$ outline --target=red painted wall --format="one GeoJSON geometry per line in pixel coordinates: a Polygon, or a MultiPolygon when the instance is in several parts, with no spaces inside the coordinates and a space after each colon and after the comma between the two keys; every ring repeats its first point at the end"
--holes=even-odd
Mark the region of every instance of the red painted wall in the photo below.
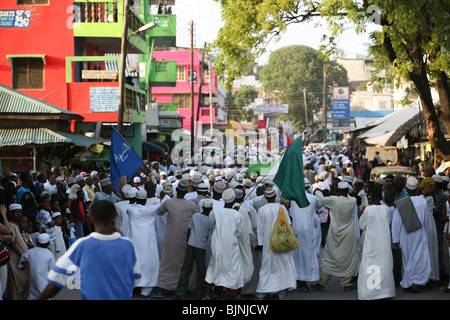
{"type": "Polygon", "coordinates": [[[19,90],[22,92],[33,97],[43,100],[51,104],[62,108],[67,109],[67,89],[65,74],[65,56],[74,56],[74,40],[73,31],[71,28],[72,14],[71,7],[73,4],[73,0],[50,0],[51,5],[32,6],[30,5],[17,5],[15,0],[0,0],[0,10],[31,10],[31,18],[28,28],[9,28],[0,27],[0,37],[1,41],[0,50],[0,83],[10,87],[12,86],[12,71],[6,58],[7,55],[46,54],[46,64],[44,68],[45,83],[44,90],[19,90]]]}

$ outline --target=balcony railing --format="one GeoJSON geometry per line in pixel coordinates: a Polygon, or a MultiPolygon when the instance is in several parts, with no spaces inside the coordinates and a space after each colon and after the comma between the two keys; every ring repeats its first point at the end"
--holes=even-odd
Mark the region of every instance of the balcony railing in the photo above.
{"type": "MultiPolygon", "coordinates": [[[[75,36],[95,36],[99,37],[104,36],[121,37],[121,28],[123,24],[124,8],[123,3],[112,0],[74,0],[74,30],[75,36]]],[[[129,7],[129,13],[128,17],[129,21],[129,33],[137,30],[145,24],[143,19],[139,15],[132,7],[129,7]]],[[[145,42],[145,33],[136,34],[145,42]]]]}

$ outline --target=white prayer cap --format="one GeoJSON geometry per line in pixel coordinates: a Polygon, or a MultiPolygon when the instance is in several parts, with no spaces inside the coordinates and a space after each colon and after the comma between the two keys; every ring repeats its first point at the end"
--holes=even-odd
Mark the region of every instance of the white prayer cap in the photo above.
{"type": "Polygon", "coordinates": [[[416,190],[418,185],[418,180],[414,177],[409,177],[406,182],[406,188],[410,190],[416,190]]]}
{"type": "Polygon", "coordinates": [[[432,176],[432,178],[434,181],[434,182],[438,183],[442,183],[444,181],[442,177],[443,176],[437,175],[436,174],[432,176]]]}
{"type": "Polygon", "coordinates": [[[343,182],[346,182],[350,184],[352,183],[352,177],[350,176],[344,176],[342,179],[343,182]]]}
{"type": "Polygon", "coordinates": [[[139,188],[136,192],[136,198],[139,199],[147,199],[147,191],[145,189],[141,188],[139,188]]]}
{"type": "Polygon", "coordinates": [[[233,174],[232,172],[226,172],[225,175],[225,179],[232,179],[234,175],[233,174]]]}
{"type": "Polygon", "coordinates": [[[385,179],[381,178],[377,178],[375,183],[379,184],[384,186],[386,182],[385,179]]]}
{"type": "Polygon", "coordinates": [[[225,192],[226,187],[225,183],[223,181],[220,181],[216,182],[213,188],[214,191],[218,193],[222,193],[223,194],[224,190],[225,192]]]}
{"type": "Polygon", "coordinates": [[[99,173],[96,171],[92,171],[90,175],[92,176],[90,177],[93,177],[97,175],[99,173]]]}
{"type": "Polygon", "coordinates": [[[242,182],[243,180],[243,175],[240,173],[238,173],[235,178],[237,180],[235,181],[242,182]]]}
{"type": "Polygon", "coordinates": [[[110,178],[106,178],[100,181],[100,186],[103,187],[113,184],[112,183],[110,179],[110,178]]]}
{"type": "Polygon", "coordinates": [[[202,175],[200,173],[196,173],[192,178],[192,184],[194,187],[199,185],[203,180],[202,179],[202,175]]]}
{"type": "Polygon", "coordinates": [[[9,207],[9,211],[18,210],[22,210],[22,205],[18,203],[12,203],[9,207]]]}
{"type": "Polygon", "coordinates": [[[40,244],[45,244],[49,242],[50,240],[49,234],[47,233],[41,233],[40,235],[39,233],[38,239],[37,239],[40,244]]]}
{"type": "Polygon", "coordinates": [[[213,208],[213,200],[209,198],[205,198],[203,201],[202,206],[204,208],[213,208]]]}
{"type": "Polygon", "coordinates": [[[57,216],[61,216],[61,213],[59,212],[54,212],[52,215],[52,217],[53,219],[57,217],[57,216]]]}
{"type": "Polygon", "coordinates": [[[207,192],[209,188],[207,184],[205,183],[200,183],[197,188],[197,191],[200,192],[207,192]]]}
{"type": "Polygon", "coordinates": [[[125,184],[122,188],[122,190],[121,191],[125,198],[131,198],[130,196],[130,192],[133,187],[129,184],[125,184]]]}
{"type": "Polygon", "coordinates": [[[441,176],[444,182],[450,182],[450,178],[447,176],[441,176]]]}
{"type": "Polygon", "coordinates": [[[173,186],[171,185],[166,185],[168,186],[164,186],[163,190],[166,195],[171,196],[173,195],[173,186]]]}
{"type": "Polygon", "coordinates": [[[276,194],[275,190],[271,187],[270,187],[266,189],[265,188],[264,196],[268,198],[274,197],[276,194]]]}
{"type": "Polygon", "coordinates": [[[167,172],[163,171],[161,171],[160,174],[160,176],[168,176],[167,172]]]}
{"type": "Polygon", "coordinates": [[[137,176],[133,178],[133,182],[136,183],[140,183],[141,181],[140,177],[137,177],[137,176]]]}
{"type": "Polygon", "coordinates": [[[338,185],[338,189],[347,189],[349,188],[349,184],[346,182],[339,182],[338,185]]]}
{"type": "Polygon", "coordinates": [[[304,178],[304,181],[305,187],[309,187],[310,185],[310,183],[308,179],[306,178],[304,178]]]}
{"type": "Polygon", "coordinates": [[[222,193],[222,198],[224,199],[225,203],[230,203],[234,201],[235,197],[235,193],[233,189],[229,188],[222,193]]]}

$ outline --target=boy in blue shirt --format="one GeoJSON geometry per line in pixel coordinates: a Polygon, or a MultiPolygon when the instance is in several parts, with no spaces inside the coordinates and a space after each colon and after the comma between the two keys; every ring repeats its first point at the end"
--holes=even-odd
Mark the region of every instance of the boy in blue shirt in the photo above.
{"type": "Polygon", "coordinates": [[[49,282],[47,286],[38,298],[38,300],[48,299],[56,295],[64,286],[73,287],[73,279],[79,278],[79,284],[75,281],[75,287],[80,286],[83,300],[131,300],[133,288],[140,277],[139,265],[136,258],[134,247],[130,239],[122,237],[121,233],[116,228],[115,223],[117,212],[114,204],[106,200],[98,200],[91,205],[91,213],[95,231],[85,237],[78,239],[56,263],[55,267],[49,272],[48,277],[49,282]]]}

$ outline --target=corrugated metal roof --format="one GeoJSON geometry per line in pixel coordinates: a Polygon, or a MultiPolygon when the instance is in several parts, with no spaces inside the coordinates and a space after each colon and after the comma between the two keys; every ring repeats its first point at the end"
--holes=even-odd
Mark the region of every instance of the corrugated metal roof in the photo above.
{"type": "Polygon", "coordinates": [[[34,144],[38,145],[63,143],[74,144],[79,146],[88,147],[94,144],[99,144],[103,142],[102,140],[94,139],[78,134],[56,131],[46,128],[18,128],[14,129],[0,129],[0,136],[2,139],[2,146],[19,146],[19,147],[30,144],[34,144]]]}
{"type": "Polygon", "coordinates": [[[79,115],[70,111],[54,106],[43,101],[29,96],[22,93],[18,91],[1,84],[0,85],[0,113],[35,114],[65,114],[70,115],[74,117],[82,117],[79,115]]]}

